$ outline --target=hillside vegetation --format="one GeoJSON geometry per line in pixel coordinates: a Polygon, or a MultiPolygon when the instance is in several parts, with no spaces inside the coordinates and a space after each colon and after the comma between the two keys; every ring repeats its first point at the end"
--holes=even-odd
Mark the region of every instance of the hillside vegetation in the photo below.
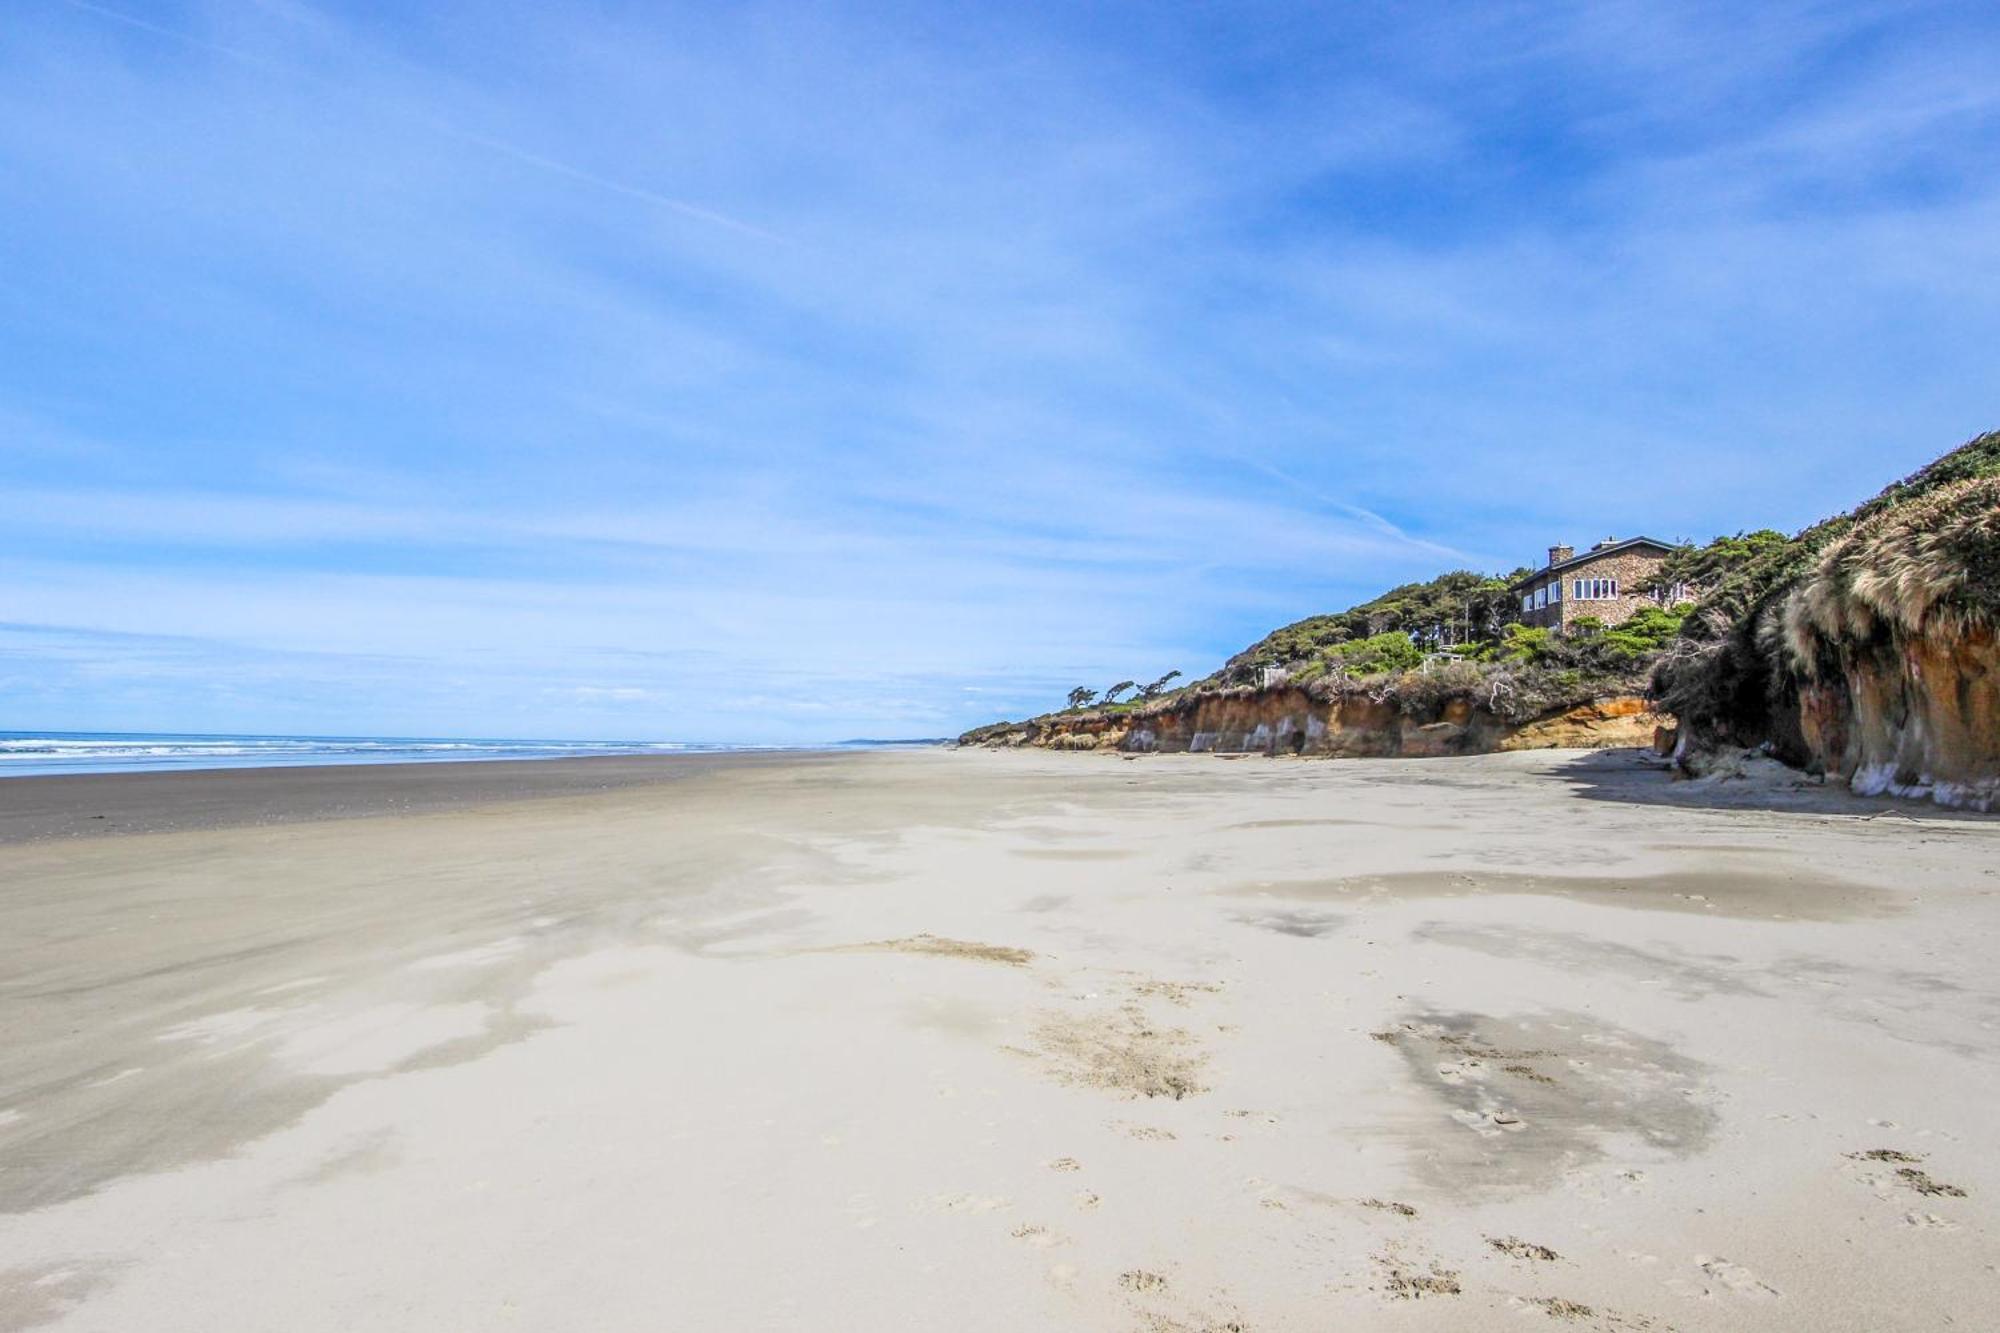
{"type": "MultiPolygon", "coordinates": [[[[1687,607],[1646,609],[1625,624],[1606,629],[1586,620],[1568,638],[1512,621],[1508,616],[1519,604],[1507,588],[1527,570],[1502,576],[1455,570],[1426,582],[1406,584],[1344,611],[1311,617],[1278,629],[1235,655],[1214,673],[1179,689],[1106,706],[1085,688],[1072,693],[1072,706],[1029,721],[1030,726],[1062,719],[1144,716],[1185,708],[1204,698],[1254,693],[1263,686],[1267,668],[1281,670],[1283,685],[1321,703],[1356,695],[1414,717],[1434,717],[1454,701],[1467,702],[1506,722],[1520,723],[1605,697],[1642,694],[1659,654],[1677,639],[1687,607]]],[[[1002,723],[968,733],[963,739],[972,744],[1006,732],[1018,724],[1002,723]]]]}
{"type": "Polygon", "coordinates": [[[1344,665],[1359,673],[1415,664],[1422,656],[1412,639],[1451,642],[1492,640],[1503,630],[1516,604],[1508,585],[1529,572],[1523,568],[1503,577],[1456,570],[1426,582],[1401,585],[1369,601],[1337,613],[1314,616],[1280,628],[1230,658],[1222,668],[1193,687],[1253,684],[1266,668],[1288,668],[1297,673],[1313,674],[1313,667],[1344,665]],[[1402,644],[1402,649],[1387,643],[1390,638],[1402,644]]]}

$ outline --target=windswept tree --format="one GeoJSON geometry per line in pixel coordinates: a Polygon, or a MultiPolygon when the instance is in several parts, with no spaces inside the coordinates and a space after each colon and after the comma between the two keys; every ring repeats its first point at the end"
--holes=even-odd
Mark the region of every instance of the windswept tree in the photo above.
{"type": "Polygon", "coordinates": [[[1068,697],[1068,705],[1072,708],[1079,708],[1087,706],[1097,699],[1097,694],[1094,690],[1079,686],[1070,691],[1068,697]]]}
{"type": "Polygon", "coordinates": [[[1178,669],[1169,672],[1152,682],[1140,687],[1138,693],[1141,700],[1150,700],[1158,696],[1172,681],[1181,677],[1182,673],[1178,669]]]}
{"type": "Polygon", "coordinates": [[[1103,703],[1108,704],[1114,703],[1119,695],[1133,688],[1137,683],[1132,680],[1125,680],[1115,684],[1104,691],[1102,698],[1103,703]]]}

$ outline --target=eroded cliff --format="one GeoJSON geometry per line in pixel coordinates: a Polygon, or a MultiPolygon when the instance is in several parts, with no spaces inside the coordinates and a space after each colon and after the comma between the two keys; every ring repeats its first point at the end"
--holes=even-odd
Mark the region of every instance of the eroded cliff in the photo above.
{"type": "Polygon", "coordinates": [[[967,743],[1073,750],[1115,750],[1129,753],[1182,752],[1289,754],[1322,757],[1428,757],[1536,748],[1648,745],[1665,718],[1634,694],[1596,700],[1525,720],[1508,718],[1461,696],[1412,713],[1395,701],[1358,692],[1326,698],[1302,689],[1278,687],[1201,693],[1142,708],[1065,714],[968,733],[967,743]]]}
{"type": "Polygon", "coordinates": [[[1907,796],[1980,811],[2000,808],[2000,540],[2000,434],[1974,440],[1847,515],[1798,535],[1767,569],[1750,569],[1729,603],[1708,617],[1721,631],[1672,658],[1657,684],[1666,706],[1682,724],[1678,760],[1695,773],[1732,747],[1758,747],[1798,767],[1846,781],[1859,794],[1907,796]]]}
{"type": "Polygon", "coordinates": [[[1846,779],[1857,793],[1925,797],[1960,808],[1991,810],[2000,805],[2000,645],[1996,645],[1995,619],[2000,607],[2000,476],[1955,483],[1873,517],[1827,549],[1809,573],[1789,589],[1767,626],[1797,696],[1797,741],[1809,766],[1846,779]]]}

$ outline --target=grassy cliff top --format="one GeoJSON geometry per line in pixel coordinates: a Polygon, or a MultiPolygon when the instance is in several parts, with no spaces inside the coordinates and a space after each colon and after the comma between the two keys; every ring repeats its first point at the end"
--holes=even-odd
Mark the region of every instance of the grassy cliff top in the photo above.
{"type": "Polygon", "coordinates": [[[1891,485],[1852,510],[1820,522],[1787,539],[1767,531],[1715,542],[1682,558],[1679,576],[1692,576],[1709,588],[1685,631],[1690,639],[1721,639],[1750,620],[1810,573],[1822,555],[1860,527],[1960,483],[2000,475],[2000,431],[1983,434],[1891,485]]]}
{"type": "Polygon", "coordinates": [[[1787,714],[1788,671],[1782,655],[1812,675],[1826,666],[1834,643],[1868,638],[1879,627],[1892,625],[1906,633],[1993,623],[2000,610],[2000,432],[1986,432],[1856,506],[1779,542],[1764,541],[1719,565],[1719,577],[1682,629],[1683,643],[1662,662],[1653,687],[1668,709],[1706,739],[1750,742],[1773,734],[1774,720],[1787,714]]]}

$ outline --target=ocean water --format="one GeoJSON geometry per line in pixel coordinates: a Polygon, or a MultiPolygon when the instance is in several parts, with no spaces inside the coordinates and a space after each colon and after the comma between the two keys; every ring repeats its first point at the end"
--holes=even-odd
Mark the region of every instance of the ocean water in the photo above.
{"type": "Polygon", "coordinates": [[[591,756],[751,751],[773,747],[672,742],[587,742],[543,740],[204,735],[0,731],[0,777],[63,773],[93,773],[189,769],[282,767],[344,764],[562,758],[591,756]]]}

